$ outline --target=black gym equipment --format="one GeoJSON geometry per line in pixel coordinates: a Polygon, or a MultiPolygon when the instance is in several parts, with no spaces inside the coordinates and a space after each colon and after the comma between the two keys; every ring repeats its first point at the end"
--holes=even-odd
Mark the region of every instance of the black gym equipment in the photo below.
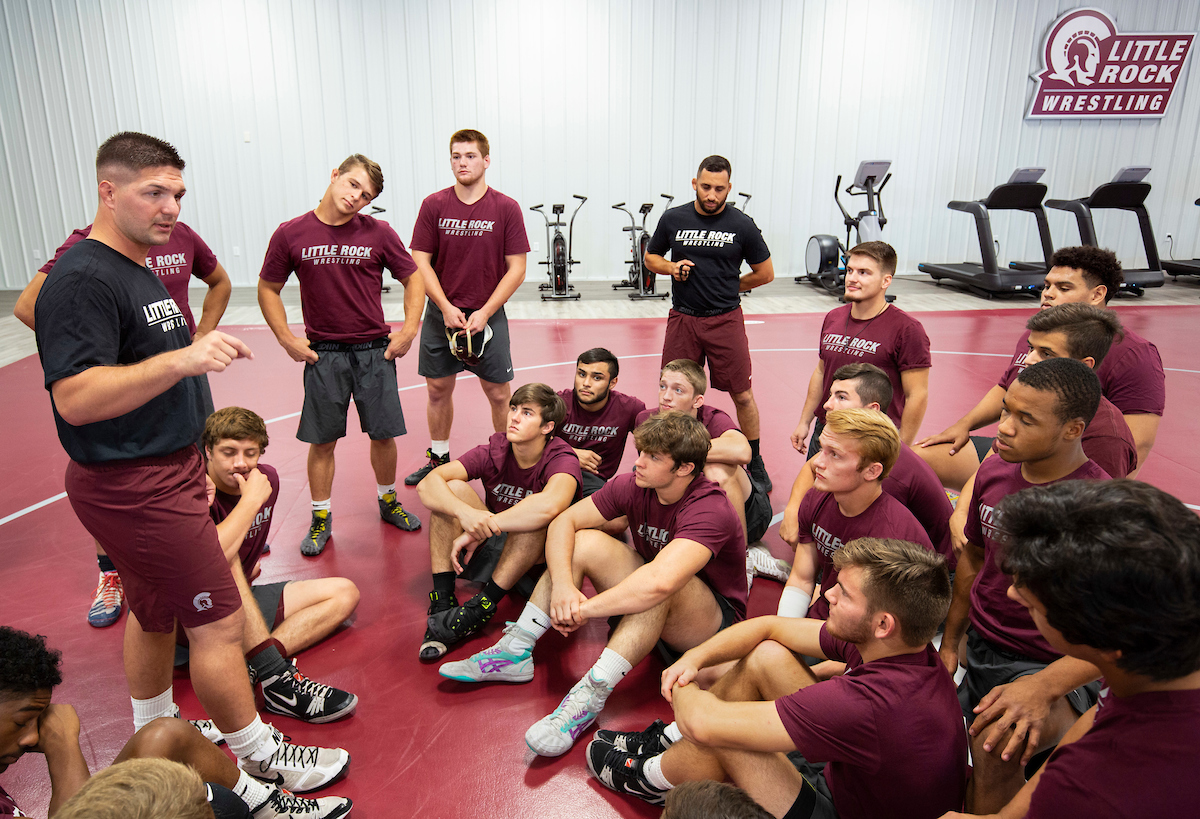
{"type": "MultiPolygon", "coordinates": [[[[888,223],[883,211],[881,192],[890,179],[890,160],[868,160],[860,163],[853,181],[844,191],[851,196],[867,196],[866,209],[851,217],[840,201],[839,192],[842,175],[837,176],[834,189],[835,202],[843,215],[847,238],[845,244],[833,235],[813,235],[808,241],[805,257],[806,274],[794,278],[796,283],[809,282],[840,298],[844,293],[845,273],[852,230],[857,234],[856,244],[868,241],[883,241],[882,228],[888,223]]],[[[888,295],[887,301],[892,302],[896,297],[888,295]]]]}
{"type": "Polygon", "coordinates": [[[1120,169],[1112,181],[1100,185],[1088,197],[1071,200],[1046,200],[1046,206],[1075,214],[1082,245],[1099,246],[1091,212],[1096,209],[1117,209],[1133,212],[1137,217],[1148,267],[1144,269],[1123,269],[1124,281],[1120,290],[1138,296],[1144,295],[1144,288],[1163,286],[1165,279],[1149,216],[1144,204],[1152,186],[1142,181],[1152,168],[1145,166],[1133,166],[1120,169]]]}
{"type": "MultiPolygon", "coordinates": [[[[1173,260],[1165,260],[1161,262],[1163,269],[1174,277],[1181,275],[1187,275],[1200,276],[1200,259],[1182,260],[1173,260]]],[[[1200,206],[1200,199],[1197,199],[1195,204],[1200,206]]]]}
{"type": "MultiPolygon", "coordinates": [[[[636,291],[627,295],[631,299],[667,298],[670,293],[656,293],[656,274],[645,266],[644,259],[649,238],[645,225],[648,214],[653,210],[653,203],[645,203],[638,209],[643,219],[639,226],[633,213],[625,207],[625,202],[620,202],[611,207],[629,214],[631,225],[623,227],[621,231],[630,233],[632,257],[627,274],[627,279],[612,285],[613,289],[631,288],[636,291]]],[[[668,208],[673,198],[663,194],[668,200],[668,208]]]]}
{"type": "Polygon", "coordinates": [[[1036,295],[1041,291],[1054,249],[1042,201],[1047,191],[1046,185],[1038,181],[1046,168],[1017,168],[1006,183],[996,186],[984,199],[972,201],[950,201],[946,207],[974,215],[980,247],[982,263],[919,263],[918,270],[929,274],[939,285],[944,278],[963,284],[972,292],[989,299],[996,294],[1026,293],[1036,295]],[[1013,262],[1008,269],[1000,269],[997,259],[997,244],[992,232],[989,213],[993,210],[1019,210],[1032,214],[1036,221],[1044,259],[1040,262],[1013,262]]]}
{"type": "Polygon", "coordinates": [[[570,222],[568,238],[564,239],[560,229],[564,224],[560,219],[566,208],[563,204],[552,204],[552,212],[556,220],[552,222],[542,209],[544,205],[531,206],[530,210],[540,213],[546,221],[547,241],[547,260],[538,263],[546,265],[550,281],[539,285],[539,291],[551,291],[541,293],[541,301],[579,299],[581,296],[570,283],[570,271],[573,265],[579,263],[572,257],[573,235],[573,224],[576,216],[583,204],[587,201],[587,197],[579,195],[572,195],[580,201],[573,213],[570,222]]]}
{"type": "MultiPolygon", "coordinates": [[[[737,195],[744,198],[740,208],[744,213],[747,210],[749,202],[753,195],[743,192],[739,192],[737,195]]],[[[738,206],[736,202],[731,202],[730,204],[733,208],[738,209],[738,206]]]]}

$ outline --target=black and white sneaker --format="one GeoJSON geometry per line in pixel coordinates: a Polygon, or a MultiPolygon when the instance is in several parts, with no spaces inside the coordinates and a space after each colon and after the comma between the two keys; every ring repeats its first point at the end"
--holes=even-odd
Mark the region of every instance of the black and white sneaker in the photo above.
{"type": "Polygon", "coordinates": [[[272,757],[259,761],[246,758],[237,760],[239,767],[251,776],[295,793],[307,793],[328,786],[345,775],[350,765],[350,755],[345,749],[294,745],[276,729],[272,728],[272,734],[279,744],[272,757]]]}
{"type": "Polygon", "coordinates": [[[643,773],[643,768],[648,757],[638,757],[623,751],[608,743],[596,739],[589,743],[585,751],[588,769],[603,785],[616,792],[635,796],[655,805],[663,805],[667,791],[656,788],[647,781],[643,773]]]}
{"type": "Polygon", "coordinates": [[[331,722],[353,714],[359,700],[354,694],[313,681],[300,672],[294,664],[289,663],[287,673],[263,679],[261,683],[266,709],[273,713],[315,724],[331,722]]]}
{"type": "Polygon", "coordinates": [[[325,797],[317,799],[308,799],[295,796],[286,790],[274,788],[266,801],[251,810],[251,815],[256,819],[337,819],[350,815],[353,804],[349,798],[339,797],[325,797]]]}
{"type": "Polygon", "coordinates": [[[635,756],[653,756],[664,752],[674,743],[665,735],[666,724],[661,720],[656,720],[647,728],[638,732],[623,732],[600,729],[594,735],[595,740],[614,746],[619,750],[635,756]]]}

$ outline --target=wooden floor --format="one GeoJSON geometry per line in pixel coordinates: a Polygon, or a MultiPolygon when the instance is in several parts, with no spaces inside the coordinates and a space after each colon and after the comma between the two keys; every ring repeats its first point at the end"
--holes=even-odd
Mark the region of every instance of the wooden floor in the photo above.
{"type": "MultiPolygon", "coordinates": [[[[353,432],[338,448],[339,468],[334,491],[334,536],[326,553],[317,560],[301,558],[296,545],[307,526],[306,447],[293,438],[302,393],[299,366],[289,360],[263,325],[251,290],[238,290],[222,328],[246,340],[257,355],[210,379],[217,406],[242,403],[268,418],[272,442],[263,460],[278,468],[283,483],[262,580],[342,575],[357,582],[363,595],[355,624],[300,656],[300,665],[311,677],[356,692],[362,700],[357,715],[340,723],[313,727],[279,717],[273,721],[299,743],[345,746],[354,757],[349,777],[332,791],[354,797],[358,817],[446,816],[573,817],[656,816],[657,809],[616,796],[588,780],[580,745],[558,760],[534,758],[521,741],[526,727],[550,711],[597,657],[606,635],[602,624],[590,624],[570,641],[552,633],[538,645],[536,679],[527,685],[474,688],[444,680],[416,659],[430,580],[426,532],[404,534],[378,521],[365,437],[353,432]]],[[[65,654],[66,679],[55,699],[75,704],[82,716],[84,751],[93,770],[108,764],[131,733],[131,714],[121,663],[121,626],[95,631],[84,622],[96,575],[91,541],[61,498],[66,457],[57,442],[31,334],[6,317],[0,325],[0,409],[13,425],[0,444],[0,532],[7,584],[0,621],[44,635],[65,654]]],[[[630,301],[603,283],[582,283],[580,303],[541,304],[530,282],[509,305],[517,382],[543,381],[557,388],[570,387],[576,353],[597,344],[611,348],[623,361],[619,389],[654,401],[666,304],[630,301]]],[[[932,340],[931,402],[922,432],[935,433],[959,417],[995,382],[1034,303],[1031,299],[990,302],[933,285],[926,279],[901,277],[895,284],[900,306],[921,318],[932,340]]],[[[779,513],[802,459],[787,444],[813,367],[821,315],[834,305],[831,298],[787,279],[746,298],[747,331],[758,377],[754,383],[763,417],[763,452],[776,488],[772,504],[779,513]]],[[[1200,508],[1200,461],[1196,458],[1200,373],[1195,347],[1200,341],[1200,285],[1171,282],[1141,299],[1122,299],[1114,304],[1126,324],[1158,344],[1167,370],[1168,404],[1157,446],[1143,470],[1143,478],[1200,508]]],[[[640,665],[614,694],[600,720],[602,727],[638,728],[671,712],[655,691],[661,666],[653,658],[640,665]]],[[[401,395],[411,433],[400,439],[400,474],[417,467],[427,443],[424,385],[412,353],[400,362],[401,395]]],[[[486,402],[473,377],[458,384],[452,453],[484,441],[490,425],[486,402]]],[[[32,753],[7,772],[3,785],[30,812],[43,815],[49,794],[44,762],[32,753]]],[[[455,660],[489,644],[521,605],[508,600],[486,633],[450,653],[455,660]]],[[[751,614],[773,613],[781,586],[759,579],[749,600],[751,614]]],[[[189,683],[182,675],[175,683],[176,698],[188,716],[201,715],[189,683]]],[[[401,491],[405,505],[427,520],[413,490],[401,491]]],[[[786,549],[773,526],[764,541],[781,557],[786,549]]],[[[400,295],[387,294],[389,318],[398,316],[400,295]]],[[[729,396],[713,392],[711,402],[732,412],[729,396]]],[[[284,290],[295,307],[294,286],[284,290]]]]}

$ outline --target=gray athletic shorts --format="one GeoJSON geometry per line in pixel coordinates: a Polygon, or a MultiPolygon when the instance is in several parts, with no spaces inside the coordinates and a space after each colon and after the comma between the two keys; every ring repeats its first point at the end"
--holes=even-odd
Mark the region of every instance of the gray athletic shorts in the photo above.
{"type": "MultiPolygon", "coordinates": [[[[965,657],[967,673],[957,689],[962,712],[969,726],[977,716],[972,710],[987,693],[997,686],[1009,683],[1019,678],[1039,672],[1050,664],[1008,651],[990,642],[971,629],[969,630],[965,657]]],[[[1075,712],[1080,716],[1097,702],[1101,683],[1097,680],[1073,690],[1065,696],[1075,712]]]]}
{"type": "Polygon", "coordinates": [[[744,508],[746,520],[747,536],[747,545],[752,544],[762,539],[770,526],[773,515],[769,498],[764,488],[758,485],[751,476],[750,480],[752,488],[750,495],[746,500],[744,508]]]}
{"type": "Polygon", "coordinates": [[[453,376],[465,370],[490,383],[508,383],[514,379],[507,318],[503,308],[497,311],[488,322],[493,334],[478,365],[469,367],[452,355],[445,333],[445,327],[441,312],[430,301],[426,309],[421,331],[418,365],[418,375],[435,379],[453,376]]]}
{"type": "Polygon", "coordinates": [[[267,626],[268,631],[272,631],[284,620],[286,615],[284,603],[284,587],[293,581],[284,581],[251,586],[252,596],[260,611],[267,626]]]}
{"type": "Polygon", "coordinates": [[[601,488],[606,485],[606,481],[598,475],[583,469],[582,472],[581,498],[586,498],[593,494],[601,488]]]}
{"type": "Polygon", "coordinates": [[[314,364],[306,364],[304,371],[305,396],[297,434],[299,440],[312,444],[330,443],[346,435],[348,405],[352,395],[359,416],[361,429],[373,440],[387,440],[405,435],[406,429],[398,391],[395,361],[388,361],[384,359],[385,347],[349,352],[318,351],[319,360],[314,364]]]}
{"type": "MultiPolygon", "coordinates": [[[[722,618],[718,631],[726,629],[737,621],[737,614],[731,603],[724,596],[709,588],[720,609],[722,618]]],[[[678,650],[660,639],[656,644],[656,648],[660,657],[668,667],[680,659],[685,651],[678,650]]],[[[615,618],[610,618],[610,626],[615,628],[614,619],[619,622],[619,615],[615,618]]]]}
{"type": "Polygon", "coordinates": [[[976,451],[980,464],[991,452],[995,437],[979,436],[970,436],[970,440],[976,451]]]}
{"type": "Polygon", "coordinates": [[[815,763],[807,761],[801,752],[795,751],[787,753],[788,759],[804,778],[805,783],[795,802],[785,815],[783,819],[837,819],[838,815],[833,803],[832,795],[824,776],[825,763],[815,763]]]}

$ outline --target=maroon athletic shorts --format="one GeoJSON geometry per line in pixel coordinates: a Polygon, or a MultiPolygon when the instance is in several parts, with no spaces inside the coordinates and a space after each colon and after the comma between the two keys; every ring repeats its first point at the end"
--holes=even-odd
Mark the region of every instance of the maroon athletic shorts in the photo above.
{"type": "Polygon", "coordinates": [[[68,463],[65,488],[74,511],[89,533],[102,545],[119,571],[129,606],[145,632],[173,633],[177,619],[186,629],[212,623],[236,612],[241,606],[240,596],[225,558],[208,508],[203,463],[197,447],[188,447],[166,456],[95,464],[68,463]]]}
{"type": "Polygon", "coordinates": [[[682,314],[672,309],[669,313],[661,365],[677,359],[690,359],[703,366],[708,363],[710,386],[721,391],[734,394],[750,390],[752,369],[742,310],[740,306],[729,312],[709,317],[696,317],[682,314]]]}

